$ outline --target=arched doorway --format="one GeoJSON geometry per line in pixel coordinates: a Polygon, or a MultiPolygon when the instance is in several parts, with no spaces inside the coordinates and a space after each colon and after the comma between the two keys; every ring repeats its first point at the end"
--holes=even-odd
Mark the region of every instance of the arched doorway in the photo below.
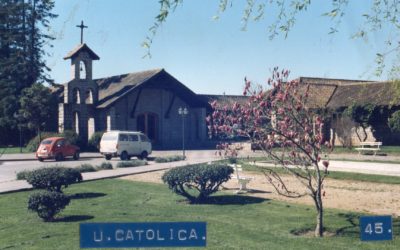
{"type": "Polygon", "coordinates": [[[149,139],[153,142],[157,142],[158,132],[158,117],[156,114],[152,113],[142,113],[144,114],[139,114],[137,117],[137,130],[142,132],[147,135],[149,139]]]}
{"type": "Polygon", "coordinates": [[[89,117],[88,122],[88,140],[90,140],[90,139],[95,132],[95,119],[93,117],[89,117]]]}
{"type": "Polygon", "coordinates": [[[75,134],[79,134],[79,114],[76,110],[73,114],[73,130],[77,133],[75,134]]]}

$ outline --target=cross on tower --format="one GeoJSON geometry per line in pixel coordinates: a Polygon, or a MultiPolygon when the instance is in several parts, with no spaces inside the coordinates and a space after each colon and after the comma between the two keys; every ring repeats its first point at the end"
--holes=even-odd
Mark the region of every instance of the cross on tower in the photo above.
{"type": "Polygon", "coordinates": [[[83,42],[83,30],[84,28],[88,28],[88,26],[85,26],[82,20],[81,23],[82,24],[75,26],[81,29],[81,45],[83,42]]]}

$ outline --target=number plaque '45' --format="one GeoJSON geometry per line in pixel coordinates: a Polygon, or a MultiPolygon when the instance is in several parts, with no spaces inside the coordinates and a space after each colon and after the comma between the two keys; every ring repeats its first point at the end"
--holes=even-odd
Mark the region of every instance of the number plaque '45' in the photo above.
{"type": "Polygon", "coordinates": [[[391,216],[363,216],[361,217],[360,218],[360,236],[362,241],[371,241],[388,240],[393,240],[392,220],[391,216]]]}

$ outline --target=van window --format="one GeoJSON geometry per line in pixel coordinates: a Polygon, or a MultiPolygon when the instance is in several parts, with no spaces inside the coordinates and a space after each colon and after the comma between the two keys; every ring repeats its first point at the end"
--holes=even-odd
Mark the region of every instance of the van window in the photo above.
{"type": "Polygon", "coordinates": [[[142,142],[149,142],[149,138],[148,140],[147,136],[143,135],[140,135],[140,138],[142,142]]]}
{"type": "Polygon", "coordinates": [[[138,135],[128,135],[129,141],[132,141],[137,142],[138,140],[138,135]]]}
{"type": "Polygon", "coordinates": [[[128,135],[126,134],[120,134],[119,137],[119,141],[128,141],[128,135]]]}
{"type": "Polygon", "coordinates": [[[107,141],[116,141],[117,139],[117,134],[104,134],[102,138],[102,140],[107,141]]]}

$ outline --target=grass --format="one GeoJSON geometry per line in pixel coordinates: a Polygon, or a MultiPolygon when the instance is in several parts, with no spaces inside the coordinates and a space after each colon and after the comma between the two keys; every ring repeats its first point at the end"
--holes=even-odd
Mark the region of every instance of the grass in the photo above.
{"type": "MultiPolygon", "coordinates": [[[[295,236],[300,232],[313,228],[315,218],[313,207],[279,202],[246,196],[236,196],[229,193],[221,193],[214,198],[214,204],[200,205],[189,205],[171,192],[165,185],[134,182],[115,179],[87,182],[70,186],[65,193],[72,196],[71,204],[62,211],[56,222],[48,223],[43,222],[33,213],[27,210],[27,200],[32,191],[0,195],[0,213],[1,217],[0,232],[0,249],[79,249],[79,223],[86,222],[142,222],[207,221],[207,248],[212,249],[400,249],[400,237],[395,237],[394,241],[369,243],[359,241],[358,214],[327,209],[325,213],[325,224],[328,231],[334,232],[336,236],[319,239],[305,236],[295,236]]],[[[400,224],[399,219],[394,219],[394,233],[398,235],[400,224]]]]}
{"type": "MultiPolygon", "coordinates": [[[[0,155],[1,153],[8,154],[19,154],[21,149],[18,147],[2,147],[4,148],[0,148],[0,155]]],[[[22,147],[22,153],[33,153],[27,149],[28,148],[22,147]]]]}
{"type": "MultiPolygon", "coordinates": [[[[378,152],[379,154],[394,155],[400,155],[400,146],[381,146],[381,150],[378,152]]],[[[351,148],[351,149],[343,147],[335,147],[332,153],[338,154],[343,153],[354,154],[358,154],[358,151],[354,149],[355,147],[351,148]]]]}
{"type": "MultiPolygon", "coordinates": [[[[370,174],[356,173],[346,172],[334,171],[330,171],[326,178],[328,179],[347,180],[359,181],[379,183],[392,184],[400,184],[400,177],[396,176],[378,175],[370,174]]],[[[238,164],[242,164],[243,169],[249,171],[260,172],[262,171],[262,167],[256,166],[249,164],[247,160],[240,160],[238,164]]],[[[279,173],[280,174],[289,174],[284,169],[280,168],[274,168],[275,172],[279,173]]]]}

